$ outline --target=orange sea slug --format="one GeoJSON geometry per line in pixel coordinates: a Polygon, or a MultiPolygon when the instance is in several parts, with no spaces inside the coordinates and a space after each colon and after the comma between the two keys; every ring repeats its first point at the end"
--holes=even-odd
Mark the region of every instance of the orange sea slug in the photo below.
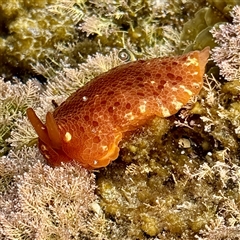
{"type": "Polygon", "coordinates": [[[104,167],[117,158],[119,153],[119,149],[118,145],[125,133],[134,130],[154,116],[167,117],[176,113],[182,106],[188,102],[191,97],[198,94],[202,87],[203,83],[203,76],[209,55],[209,49],[208,47],[201,51],[194,51],[184,55],[176,57],[158,58],[147,60],[141,60],[127,63],[114,68],[107,72],[100,75],[75,92],[52,113],[48,112],[46,116],[46,122],[44,125],[36,115],[33,109],[29,108],[27,112],[28,117],[39,137],[39,149],[50,165],[57,166],[64,162],[75,160],[87,168],[91,169],[104,167]]]}

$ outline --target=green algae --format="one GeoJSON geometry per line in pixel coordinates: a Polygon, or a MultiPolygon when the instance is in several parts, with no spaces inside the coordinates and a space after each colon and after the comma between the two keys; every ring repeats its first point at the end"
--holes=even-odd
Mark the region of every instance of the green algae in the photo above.
{"type": "Polygon", "coordinates": [[[240,3],[238,0],[234,1],[235,0],[227,0],[223,1],[213,0],[208,0],[208,6],[202,8],[195,13],[194,17],[189,19],[188,21],[184,23],[181,33],[182,48],[186,48],[184,52],[188,52],[194,50],[200,50],[207,46],[214,47],[217,45],[214,40],[210,31],[212,28],[216,27],[222,23],[231,21],[230,13],[234,6],[240,3]]]}
{"type": "Polygon", "coordinates": [[[186,42],[190,43],[186,51],[201,49],[206,46],[215,46],[211,35],[209,31],[216,23],[229,21],[229,11],[239,1],[224,1],[220,5],[219,1],[208,1],[209,6],[206,8],[206,2],[203,0],[197,2],[193,1],[184,2],[171,0],[166,4],[154,4],[150,1],[144,0],[126,4],[117,1],[110,4],[103,2],[75,1],[70,5],[62,1],[43,0],[35,1],[22,1],[11,0],[6,3],[3,0],[0,5],[0,9],[2,13],[0,17],[0,54],[2,61],[0,67],[0,74],[6,78],[15,75],[23,78],[36,75],[31,67],[40,63],[55,62],[54,66],[55,70],[61,68],[60,63],[63,60],[75,67],[88,56],[97,52],[108,53],[110,48],[124,48],[128,45],[132,45],[138,57],[144,57],[148,52],[146,48],[152,47],[163,44],[166,39],[164,35],[163,27],[171,25],[175,29],[181,32],[182,49],[186,47],[186,42]],[[79,16],[71,15],[71,12],[78,12],[79,16]],[[61,10],[62,6],[66,11],[61,10]]]}
{"type": "Polygon", "coordinates": [[[222,13],[225,17],[230,18],[230,12],[233,8],[235,6],[240,4],[239,0],[220,0],[222,1],[216,0],[207,0],[207,1],[211,6],[215,8],[222,13]]]}
{"type": "Polygon", "coordinates": [[[198,2],[192,1],[185,2],[171,0],[166,4],[159,3],[156,5],[150,1],[144,0],[126,3],[119,1],[115,1],[110,3],[103,1],[72,1],[72,3],[65,1],[40,0],[38,1],[10,0],[6,3],[2,0],[0,7],[1,14],[0,19],[0,56],[2,60],[0,64],[0,75],[10,79],[12,75],[25,79],[36,75],[32,68],[40,63],[44,64],[48,63],[56,70],[62,69],[61,63],[69,64],[73,67],[86,60],[87,56],[100,52],[106,54],[113,48],[125,48],[127,44],[132,46],[134,51],[138,53],[138,57],[144,57],[148,52],[146,48],[157,46],[163,44],[166,39],[164,35],[163,27],[167,26],[171,26],[176,29],[181,29],[182,25],[187,19],[191,15],[205,4],[204,0],[198,2]]]}
{"type": "Polygon", "coordinates": [[[195,15],[194,18],[191,19],[184,24],[183,29],[181,33],[181,38],[182,44],[186,44],[186,42],[190,42],[191,44],[187,46],[186,52],[194,50],[200,50],[209,45],[212,49],[216,44],[213,38],[211,33],[210,32],[211,29],[218,24],[224,22],[228,21],[227,20],[223,14],[219,13],[216,9],[212,9],[211,7],[203,7],[205,8],[201,8],[195,15]]]}
{"type": "Polygon", "coordinates": [[[124,219],[124,223],[126,235],[133,239],[145,239],[144,237],[157,236],[165,232],[167,239],[176,236],[183,236],[183,233],[188,232],[189,239],[213,219],[216,211],[213,201],[210,197],[215,188],[206,182],[198,183],[185,174],[186,169],[191,172],[196,171],[203,162],[202,157],[205,151],[197,144],[197,138],[201,138],[201,136],[190,136],[187,129],[182,129],[178,130],[172,125],[174,118],[168,120],[162,119],[154,119],[154,124],[147,129],[153,134],[148,134],[144,131],[131,137],[132,138],[123,144],[124,148],[121,157],[121,161],[133,159],[131,163],[127,165],[121,162],[115,162],[106,169],[102,170],[98,176],[97,183],[99,188],[98,193],[101,199],[100,203],[108,217],[116,219],[117,223],[120,219],[124,219]],[[179,146],[179,139],[186,137],[192,142],[190,148],[185,149],[179,146]],[[138,151],[129,152],[125,149],[131,149],[131,145],[140,146],[138,151]],[[202,188],[198,187],[201,183],[202,188]]]}
{"type": "Polygon", "coordinates": [[[74,37],[74,27],[73,22],[69,17],[55,14],[55,15],[48,11],[47,7],[55,2],[50,0],[28,1],[19,1],[12,0],[8,1],[0,1],[0,8],[1,13],[0,20],[0,56],[2,60],[0,64],[0,75],[2,75],[6,78],[13,75],[18,76],[27,76],[29,71],[31,72],[32,68],[31,64],[35,64],[38,62],[42,62],[56,55],[56,44],[60,42],[66,42],[72,40],[74,37]]]}

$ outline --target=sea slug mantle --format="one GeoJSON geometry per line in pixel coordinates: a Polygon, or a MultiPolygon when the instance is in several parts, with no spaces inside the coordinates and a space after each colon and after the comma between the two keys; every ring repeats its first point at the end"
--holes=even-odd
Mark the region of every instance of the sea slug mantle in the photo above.
{"type": "Polygon", "coordinates": [[[182,106],[188,102],[191,97],[197,95],[201,90],[203,83],[203,76],[209,55],[209,46],[201,51],[194,51],[184,55],[175,57],[157,58],[146,60],[140,60],[128,63],[114,68],[107,72],[100,75],[75,92],[51,113],[46,113],[46,122],[44,125],[37,116],[32,108],[27,109],[27,114],[30,121],[38,135],[38,143],[40,151],[51,166],[58,166],[62,162],[68,162],[74,160],[78,162],[86,168],[93,169],[107,166],[109,163],[117,158],[119,154],[119,149],[118,145],[125,133],[136,129],[154,116],[167,117],[174,114],[181,109],[182,106]]]}

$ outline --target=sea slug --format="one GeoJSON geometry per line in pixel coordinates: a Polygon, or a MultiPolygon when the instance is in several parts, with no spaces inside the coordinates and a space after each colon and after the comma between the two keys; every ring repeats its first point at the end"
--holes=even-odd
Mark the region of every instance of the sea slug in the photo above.
{"type": "Polygon", "coordinates": [[[62,162],[67,162],[75,160],[88,169],[93,169],[107,166],[109,163],[117,158],[119,154],[119,149],[118,145],[125,133],[136,129],[155,116],[167,117],[176,113],[182,106],[188,102],[191,97],[197,95],[201,89],[203,84],[203,76],[209,55],[209,46],[201,51],[193,51],[187,54],[175,57],[157,58],[146,60],[140,60],[124,64],[114,68],[107,72],[100,75],[92,80],[74,93],[51,113],[46,113],[46,122],[44,125],[37,116],[32,108],[27,108],[27,114],[30,121],[38,135],[38,143],[40,151],[46,159],[48,164],[54,166],[58,166],[62,162]]]}

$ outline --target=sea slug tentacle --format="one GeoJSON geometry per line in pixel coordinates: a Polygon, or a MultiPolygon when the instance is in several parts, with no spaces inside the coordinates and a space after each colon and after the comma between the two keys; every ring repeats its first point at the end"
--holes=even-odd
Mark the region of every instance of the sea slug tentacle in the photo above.
{"type": "Polygon", "coordinates": [[[51,141],[53,149],[61,149],[61,139],[60,132],[59,132],[57,124],[54,118],[53,117],[52,113],[48,112],[46,116],[46,124],[45,124],[47,129],[48,135],[51,141]]]}
{"type": "Polygon", "coordinates": [[[27,110],[27,114],[28,118],[35,130],[38,136],[45,144],[50,145],[51,145],[51,142],[47,132],[46,127],[37,116],[32,108],[28,108],[27,110]]]}
{"type": "Polygon", "coordinates": [[[42,123],[30,107],[27,111],[28,117],[39,137],[39,148],[49,164],[53,166],[58,166],[62,162],[75,160],[87,168],[92,169],[106,166],[118,157],[119,151],[118,145],[125,133],[134,130],[155,116],[166,117],[174,114],[180,110],[182,106],[188,102],[191,97],[197,95],[200,91],[203,85],[203,76],[209,55],[209,49],[208,47],[201,51],[194,51],[184,55],[175,57],[158,58],[146,60],[140,60],[124,64],[114,68],[109,71],[98,76],[74,93],[51,113],[47,113],[46,118],[46,124],[42,123]]]}

